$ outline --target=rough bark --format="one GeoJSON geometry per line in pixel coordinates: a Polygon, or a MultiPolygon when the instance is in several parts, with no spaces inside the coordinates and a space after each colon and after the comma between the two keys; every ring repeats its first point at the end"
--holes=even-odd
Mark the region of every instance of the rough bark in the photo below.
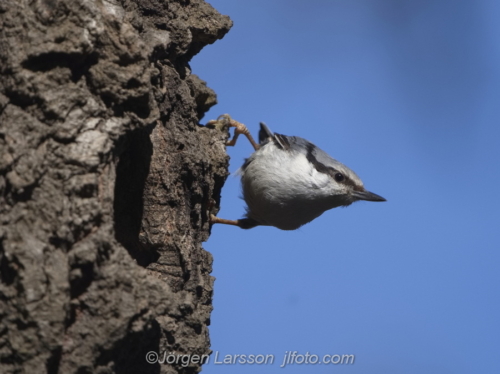
{"type": "Polygon", "coordinates": [[[0,9],[0,373],[195,373],[200,371],[200,364],[147,364],[145,357],[147,352],[199,355],[210,353],[208,331],[212,299],[211,255],[200,246],[209,236],[208,214],[218,210],[220,191],[227,175],[227,156],[224,148],[227,132],[200,126],[198,121],[215,101],[215,94],[189,68],[188,61],[206,45],[224,36],[232,22],[201,0],[1,0],[0,9]]]}

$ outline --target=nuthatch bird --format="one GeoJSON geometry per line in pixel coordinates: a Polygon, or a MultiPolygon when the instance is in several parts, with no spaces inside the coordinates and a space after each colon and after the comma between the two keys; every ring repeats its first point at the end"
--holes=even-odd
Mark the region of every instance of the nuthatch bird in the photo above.
{"type": "Polygon", "coordinates": [[[239,134],[244,134],[256,150],[244,163],[238,172],[241,176],[244,199],[247,205],[246,217],[238,220],[228,220],[211,216],[211,223],[221,223],[239,226],[240,228],[247,229],[260,225],[276,227],[283,230],[294,230],[318,217],[327,210],[341,206],[347,206],[359,200],[374,201],[387,201],[382,197],[364,189],[363,183],[353,171],[308,141],[300,137],[282,135],[273,133],[264,123],[260,123],[259,144],[254,141],[246,126],[232,119],[227,114],[219,117],[217,121],[211,120],[208,125],[219,124],[236,128],[234,138],[226,144],[234,146],[239,134]]]}

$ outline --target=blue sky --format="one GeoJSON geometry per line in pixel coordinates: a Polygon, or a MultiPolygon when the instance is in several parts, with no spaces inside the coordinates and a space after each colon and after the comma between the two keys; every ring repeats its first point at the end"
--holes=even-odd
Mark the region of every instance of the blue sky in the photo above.
{"type": "MultiPolygon", "coordinates": [[[[225,113],[246,124],[256,137],[260,120],[276,132],[306,138],[355,171],[368,189],[388,199],[385,203],[359,202],[349,207],[331,210],[299,230],[289,232],[265,226],[247,230],[221,225],[214,226],[210,240],[203,246],[214,255],[215,295],[210,331],[213,352],[219,352],[219,362],[226,355],[275,354],[273,365],[238,364],[226,365],[210,363],[203,368],[203,373],[406,373],[500,373],[500,321],[500,67],[500,2],[491,0],[366,0],[352,1],[322,0],[211,0],[211,5],[234,20],[234,28],[220,41],[207,47],[191,61],[192,70],[218,93],[218,104],[203,118],[203,123],[225,113]],[[290,365],[280,368],[286,350],[304,354],[355,354],[354,365],[290,365]]],[[[238,177],[230,175],[223,190],[220,218],[237,219],[244,215],[244,207],[238,177]]],[[[243,136],[234,148],[228,147],[233,174],[253,150],[243,136]]]]}

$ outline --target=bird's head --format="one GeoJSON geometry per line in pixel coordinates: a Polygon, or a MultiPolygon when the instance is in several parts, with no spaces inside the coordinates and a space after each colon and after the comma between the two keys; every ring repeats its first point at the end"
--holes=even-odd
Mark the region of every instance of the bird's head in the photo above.
{"type": "Polygon", "coordinates": [[[343,203],[339,205],[347,206],[355,202],[361,200],[379,202],[386,201],[386,199],[376,194],[366,190],[360,178],[350,169],[344,165],[338,163],[337,168],[329,171],[330,177],[330,192],[338,201],[343,203]]]}
{"type": "Polygon", "coordinates": [[[361,200],[379,202],[387,200],[376,194],[366,190],[361,180],[354,171],[338,161],[332,158],[326,153],[309,142],[307,149],[306,158],[316,171],[328,177],[327,193],[335,206],[347,206],[355,202],[361,200]]]}

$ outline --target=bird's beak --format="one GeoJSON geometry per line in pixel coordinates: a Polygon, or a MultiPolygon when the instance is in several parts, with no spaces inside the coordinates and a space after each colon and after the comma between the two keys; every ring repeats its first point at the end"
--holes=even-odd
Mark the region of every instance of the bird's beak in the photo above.
{"type": "Polygon", "coordinates": [[[361,200],[379,202],[386,201],[386,199],[374,193],[367,191],[355,191],[354,190],[353,195],[357,200],[361,200]]]}

